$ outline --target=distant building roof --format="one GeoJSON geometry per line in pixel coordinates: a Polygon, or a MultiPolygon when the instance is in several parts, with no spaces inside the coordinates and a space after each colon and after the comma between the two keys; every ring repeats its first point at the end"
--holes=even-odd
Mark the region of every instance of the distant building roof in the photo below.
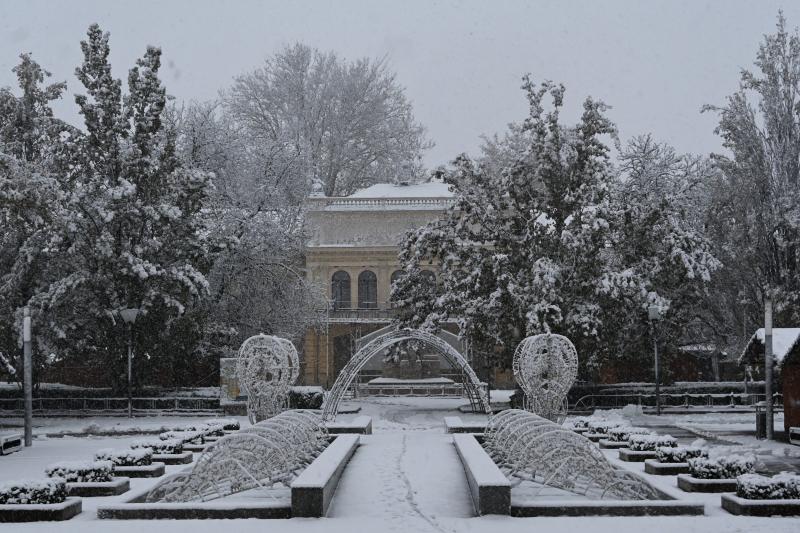
{"type": "MultiPolygon", "coordinates": [[[[779,367],[796,346],[800,349],[800,328],[773,328],[772,344],[773,346],[773,359],[779,367]]],[[[760,356],[763,361],[765,337],[765,332],[764,328],[759,328],[751,338],[739,359],[740,364],[755,362],[760,356]]]]}
{"type": "Polygon", "coordinates": [[[452,198],[454,194],[446,183],[432,181],[431,182],[412,184],[402,184],[380,183],[355,192],[348,197],[350,198],[452,198]]]}

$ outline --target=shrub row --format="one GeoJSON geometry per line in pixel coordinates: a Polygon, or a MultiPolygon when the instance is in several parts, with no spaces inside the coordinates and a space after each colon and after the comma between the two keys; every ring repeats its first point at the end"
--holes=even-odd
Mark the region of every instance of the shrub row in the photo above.
{"type": "Polygon", "coordinates": [[[730,455],[713,458],[707,458],[699,457],[688,461],[690,474],[694,477],[700,479],[734,479],[741,475],[753,473],[755,465],[755,456],[742,456],[730,455]]]}
{"type": "Polygon", "coordinates": [[[104,449],[98,450],[95,454],[95,460],[102,461],[111,461],[116,466],[146,466],[152,464],[153,451],[149,448],[131,448],[127,449],[104,449]]]}
{"type": "Polygon", "coordinates": [[[52,504],[64,502],[66,497],[66,483],[64,479],[60,478],[47,478],[49,479],[12,481],[0,485],[0,504],[52,504]]]}
{"type": "Polygon", "coordinates": [[[184,441],[177,439],[168,439],[164,440],[152,438],[135,441],[131,444],[131,448],[150,448],[154,454],[182,454],[184,441]]]}
{"type": "Polygon", "coordinates": [[[45,470],[46,475],[51,478],[62,478],[67,482],[107,482],[112,480],[113,474],[113,462],[106,460],[99,460],[95,461],[72,461],[56,463],[47,466],[45,470]]]}
{"type": "Polygon", "coordinates": [[[673,437],[669,435],[635,434],[630,434],[628,440],[630,449],[636,451],[655,451],[659,448],[664,447],[677,447],[677,440],[673,437]]]}
{"type": "Polygon", "coordinates": [[[676,446],[674,447],[660,447],[656,448],[656,457],[659,462],[664,463],[685,463],[692,459],[709,456],[706,450],[693,446],[676,446]]]}
{"type": "Polygon", "coordinates": [[[628,440],[631,435],[650,435],[654,433],[650,430],[646,428],[627,426],[610,427],[607,431],[609,441],[618,442],[624,442],[628,440]]]}
{"type": "Polygon", "coordinates": [[[800,499],[800,475],[787,472],[783,472],[772,477],[768,477],[757,474],[746,474],[740,475],[737,479],[737,485],[736,492],[737,496],[747,499],[800,499]]]}

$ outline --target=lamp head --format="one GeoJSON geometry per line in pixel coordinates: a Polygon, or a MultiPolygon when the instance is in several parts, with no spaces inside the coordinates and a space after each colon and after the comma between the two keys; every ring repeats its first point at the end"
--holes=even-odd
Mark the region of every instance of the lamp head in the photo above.
{"type": "Polygon", "coordinates": [[[125,323],[131,324],[135,323],[136,320],[141,310],[134,308],[126,308],[128,309],[123,309],[119,311],[119,313],[125,323]]]}

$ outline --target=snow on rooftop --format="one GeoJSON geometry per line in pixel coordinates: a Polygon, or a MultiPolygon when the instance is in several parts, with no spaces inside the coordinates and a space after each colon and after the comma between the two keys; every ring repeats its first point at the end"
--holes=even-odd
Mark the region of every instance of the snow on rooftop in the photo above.
{"type": "Polygon", "coordinates": [[[356,192],[349,196],[349,198],[450,198],[455,196],[446,183],[432,181],[432,182],[402,185],[403,184],[382,183],[376,184],[356,192]]]}
{"type": "MultiPolygon", "coordinates": [[[[773,346],[773,357],[775,362],[780,365],[784,359],[791,351],[800,338],[800,328],[773,328],[772,344],[773,346]]],[[[754,342],[756,341],[763,346],[765,341],[765,332],[764,328],[759,328],[751,338],[740,360],[744,359],[754,342]]]]}

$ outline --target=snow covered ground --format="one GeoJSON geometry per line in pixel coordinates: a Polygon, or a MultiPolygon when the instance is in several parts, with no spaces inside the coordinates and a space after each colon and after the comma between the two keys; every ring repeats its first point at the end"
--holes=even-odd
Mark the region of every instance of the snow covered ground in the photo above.
{"type": "MultiPolygon", "coordinates": [[[[218,533],[221,528],[234,528],[239,533],[264,531],[346,533],[399,531],[450,532],[474,532],[493,531],[510,533],[540,531],[551,533],[600,532],[629,533],[718,533],[795,533],[798,529],[796,518],[747,518],[728,515],[719,507],[719,495],[691,496],[707,503],[707,517],[620,518],[616,517],[546,518],[474,517],[464,474],[449,436],[444,433],[443,416],[458,415],[466,422],[481,420],[483,416],[459,413],[455,410],[465,400],[448,398],[369,398],[347,403],[361,407],[361,413],[339,416],[342,422],[361,415],[372,415],[374,434],[362,437],[362,444],[345,471],[327,518],[268,521],[253,520],[225,521],[97,521],[94,512],[98,505],[130,496],[84,499],[84,512],[66,523],[0,524],[0,532],[29,533],[60,532],[105,533],[111,530],[122,533],[139,533],[144,526],[151,533],[165,532],[218,533]]],[[[137,436],[131,436],[36,439],[32,448],[0,459],[0,479],[42,476],[45,465],[60,459],[88,459],[98,448],[127,446],[137,436]]],[[[172,425],[177,419],[169,417],[160,419],[137,419],[132,422],[138,427],[172,425]]],[[[659,487],[685,497],[674,486],[674,477],[650,478],[659,487]]],[[[134,479],[131,490],[138,491],[155,482],[147,479],[134,479]]],[[[86,419],[74,421],[54,420],[63,428],[88,424],[86,419]]],[[[617,462],[620,466],[638,471],[643,468],[641,464],[617,462]]],[[[128,422],[117,419],[100,419],[97,424],[108,421],[122,427],[128,422]]],[[[609,458],[616,462],[614,451],[606,451],[609,458]]],[[[173,472],[183,467],[173,465],[167,472],[173,472]]]]}

